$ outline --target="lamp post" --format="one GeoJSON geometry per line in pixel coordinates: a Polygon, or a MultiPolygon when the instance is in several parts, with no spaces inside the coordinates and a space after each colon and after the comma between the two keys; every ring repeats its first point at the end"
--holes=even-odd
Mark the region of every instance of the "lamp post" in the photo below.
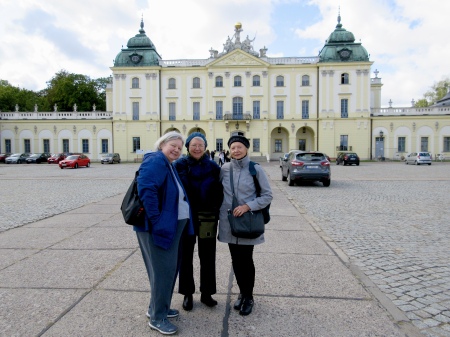
{"type": "Polygon", "coordinates": [[[383,139],[384,132],[382,131],[380,131],[379,134],[380,138],[383,139]]]}

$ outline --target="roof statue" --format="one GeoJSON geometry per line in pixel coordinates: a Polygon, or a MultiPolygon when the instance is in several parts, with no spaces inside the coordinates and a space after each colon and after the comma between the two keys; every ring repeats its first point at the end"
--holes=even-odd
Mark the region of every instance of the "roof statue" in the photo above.
{"type": "Polygon", "coordinates": [[[241,42],[240,34],[243,30],[242,28],[242,24],[239,22],[235,24],[235,32],[232,38],[228,37],[226,41],[223,45],[223,51],[216,56],[220,57],[236,49],[240,49],[254,56],[259,57],[258,53],[254,51],[253,43],[256,37],[251,40],[248,35],[245,40],[241,42]]]}

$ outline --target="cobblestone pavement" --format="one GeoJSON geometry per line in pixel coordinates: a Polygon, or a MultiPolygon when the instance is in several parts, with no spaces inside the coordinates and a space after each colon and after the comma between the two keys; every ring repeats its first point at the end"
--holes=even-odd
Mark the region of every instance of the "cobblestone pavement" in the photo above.
{"type": "MultiPolygon", "coordinates": [[[[297,206],[344,251],[352,264],[357,266],[422,331],[425,336],[450,336],[450,181],[450,163],[434,163],[430,166],[413,166],[400,163],[363,163],[359,166],[332,166],[332,184],[327,189],[318,183],[289,187],[286,182],[282,182],[278,162],[261,163],[276,186],[286,193],[297,206]]],[[[126,191],[139,164],[123,164],[117,165],[93,164],[90,168],[68,169],[62,170],[56,165],[41,164],[37,165],[0,165],[0,231],[61,213],[126,191]]]]}
{"type": "Polygon", "coordinates": [[[340,166],[332,165],[332,179],[331,186],[327,188],[318,183],[289,187],[286,182],[282,182],[279,168],[272,165],[265,168],[277,186],[287,194],[345,253],[349,258],[351,263],[358,266],[426,336],[450,336],[450,163],[434,163],[430,166],[413,166],[397,163],[363,163],[359,166],[340,166]]]}

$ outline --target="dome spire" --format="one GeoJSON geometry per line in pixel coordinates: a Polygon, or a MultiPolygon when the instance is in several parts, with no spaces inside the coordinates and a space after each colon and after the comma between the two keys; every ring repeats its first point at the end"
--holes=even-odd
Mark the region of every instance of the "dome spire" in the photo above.
{"type": "Polygon", "coordinates": [[[342,26],[341,22],[340,9],[340,5],[338,8],[338,16],[337,20],[338,18],[338,23],[336,27],[337,28],[341,28],[342,26]]]}
{"type": "Polygon", "coordinates": [[[144,27],[143,17],[143,13],[142,16],[141,20],[139,33],[142,34],[146,33],[145,32],[144,27]]]}

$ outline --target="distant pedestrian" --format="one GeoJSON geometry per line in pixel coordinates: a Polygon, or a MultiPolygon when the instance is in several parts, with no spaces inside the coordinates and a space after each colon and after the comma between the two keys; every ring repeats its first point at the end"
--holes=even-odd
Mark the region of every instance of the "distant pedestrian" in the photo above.
{"type": "Polygon", "coordinates": [[[225,162],[225,154],[223,150],[221,152],[220,150],[219,157],[219,166],[222,166],[225,162]]]}

